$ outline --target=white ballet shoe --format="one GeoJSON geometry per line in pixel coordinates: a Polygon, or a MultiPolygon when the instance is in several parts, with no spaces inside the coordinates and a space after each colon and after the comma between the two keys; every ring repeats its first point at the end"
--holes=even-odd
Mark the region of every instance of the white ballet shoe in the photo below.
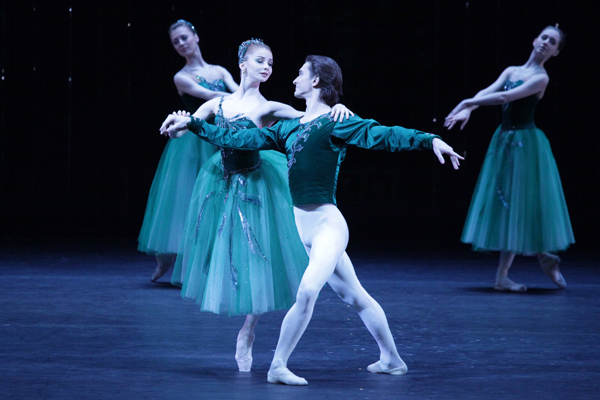
{"type": "Polygon", "coordinates": [[[383,374],[398,375],[403,375],[407,373],[408,369],[406,364],[402,361],[403,365],[399,367],[393,368],[382,368],[380,361],[376,361],[378,362],[372,364],[367,367],[368,372],[375,373],[383,374]]]}
{"type": "Polygon", "coordinates": [[[506,277],[497,278],[494,289],[500,291],[524,292],[527,290],[527,287],[524,285],[516,283],[506,277]]]}
{"type": "Polygon", "coordinates": [[[281,367],[279,368],[271,368],[268,372],[267,379],[269,383],[277,384],[279,383],[287,385],[298,386],[303,386],[308,385],[307,380],[292,373],[288,368],[281,367]]]}
{"type": "Polygon", "coordinates": [[[559,269],[559,265],[562,260],[556,255],[551,254],[547,253],[540,261],[540,265],[545,275],[549,277],[560,289],[566,289],[566,282],[559,269]]]}
{"type": "Polygon", "coordinates": [[[253,363],[252,351],[254,340],[252,340],[245,356],[241,357],[238,357],[237,352],[236,353],[235,359],[236,359],[238,365],[239,371],[244,372],[249,372],[251,371],[252,361],[253,363]]]}

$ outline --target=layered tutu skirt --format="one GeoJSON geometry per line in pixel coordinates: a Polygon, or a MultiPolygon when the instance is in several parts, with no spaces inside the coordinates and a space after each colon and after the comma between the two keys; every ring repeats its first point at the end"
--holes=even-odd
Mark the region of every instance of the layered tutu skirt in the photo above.
{"type": "Polygon", "coordinates": [[[472,243],[474,250],[493,250],[508,251],[520,254],[530,254],[564,250],[575,241],[558,170],[548,140],[542,131],[533,127],[528,129],[506,130],[497,129],[491,141],[473,196],[461,240],[466,243],[472,243]]]}
{"type": "Polygon", "coordinates": [[[142,227],[138,239],[138,250],[149,254],[164,253],[175,253],[179,250],[187,213],[196,178],[202,164],[208,160],[218,149],[214,146],[207,143],[190,132],[178,139],[169,139],[161,157],[150,191],[142,227]]]}
{"type": "Polygon", "coordinates": [[[202,310],[230,316],[236,315],[259,314],[270,311],[289,308],[294,303],[297,290],[308,261],[307,254],[296,229],[287,180],[287,161],[283,154],[272,151],[260,151],[262,163],[256,170],[224,177],[219,154],[214,155],[201,169],[194,188],[185,226],[184,237],[175,265],[171,283],[182,287],[181,297],[197,302],[202,310]]]}

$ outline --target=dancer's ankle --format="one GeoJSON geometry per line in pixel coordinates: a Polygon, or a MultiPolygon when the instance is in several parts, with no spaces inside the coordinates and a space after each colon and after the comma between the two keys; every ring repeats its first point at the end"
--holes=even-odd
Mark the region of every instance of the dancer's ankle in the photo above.
{"type": "Polygon", "coordinates": [[[287,368],[287,362],[280,358],[275,359],[275,358],[271,361],[270,370],[273,370],[283,368],[287,368]]]}
{"type": "Polygon", "coordinates": [[[503,270],[498,269],[496,273],[496,281],[500,280],[504,278],[507,278],[508,274],[508,270],[502,269],[503,270]]]}
{"type": "Polygon", "coordinates": [[[254,340],[255,335],[254,330],[248,328],[242,327],[238,334],[237,339],[239,341],[246,338],[252,341],[253,340],[254,340]]]}

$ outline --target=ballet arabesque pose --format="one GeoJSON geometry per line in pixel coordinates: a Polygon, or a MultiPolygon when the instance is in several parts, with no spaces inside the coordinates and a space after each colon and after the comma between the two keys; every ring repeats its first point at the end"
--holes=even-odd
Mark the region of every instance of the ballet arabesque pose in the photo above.
{"type": "MultiPolygon", "coordinates": [[[[157,266],[150,279],[154,282],[169,270],[175,260],[176,254],[179,248],[193,187],[200,168],[217,150],[215,146],[198,139],[195,135],[187,135],[178,141],[169,140],[163,152],[150,190],[143,222],[138,239],[138,250],[156,256],[157,266]]],[[[235,91],[238,87],[229,72],[220,66],[209,64],[203,59],[199,44],[199,38],[192,24],[184,20],[179,20],[169,28],[170,39],[177,53],[186,59],[186,64],[174,77],[174,82],[187,110],[191,112],[195,111],[204,101],[230,94],[226,90],[235,91]]]]}
{"type": "MultiPolygon", "coordinates": [[[[255,336],[255,328],[261,314],[275,310],[290,309],[309,259],[296,229],[287,179],[287,163],[285,155],[277,151],[240,150],[223,148],[201,168],[194,187],[180,250],[175,263],[171,283],[182,287],[181,297],[197,302],[202,310],[228,316],[246,315],[245,323],[238,335],[235,357],[240,371],[250,371],[252,364],[252,349],[255,336]]],[[[250,128],[271,126],[276,120],[298,118],[305,114],[285,104],[266,100],[260,92],[260,84],[266,82],[273,72],[273,55],[271,49],[260,39],[245,40],[239,47],[238,55],[241,78],[239,89],[229,96],[216,98],[205,103],[194,113],[195,117],[203,119],[215,117],[215,125],[237,131],[250,128]]],[[[333,117],[349,117],[350,112],[343,105],[336,105],[333,117]]]]}
{"type": "Polygon", "coordinates": [[[516,254],[536,255],[544,273],[561,289],[566,288],[566,283],[559,269],[560,257],[550,253],[565,249],[575,241],[558,170],[548,140],[542,131],[536,127],[533,118],[535,107],[544,94],[550,79],[543,65],[551,58],[558,55],[564,44],[564,33],[557,27],[548,26],[533,40],[533,49],[525,65],[507,67],[495,82],[472,98],[464,100],[446,117],[445,124],[450,130],[457,122],[463,128],[469,119],[471,111],[479,106],[502,105],[502,122],[492,137],[473,196],[468,213],[461,240],[472,245],[475,250],[501,251],[494,289],[501,291],[525,292],[527,287],[508,279],[508,271],[516,254]]]}
{"type": "Polygon", "coordinates": [[[287,367],[287,361],[310,321],[319,292],[327,282],[343,301],[353,306],[379,345],[380,360],[367,367],[369,372],[399,375],[407,373],[407,367],[399,355],[382,308],[360,284],[345,249],[348,241],[348,229],[344,218],[336,206],[335,192],[339,167],[345,156],[347,146],[352,145],[370,149],[382,149],[393,151],[433,149],[440,162],[444,163],[443,153],[450,155],[454,168],[458,169],[460,156],[435,135],[400,127],[383,127],[373,120],[364,120],[356,116],[339,124],[330,117],[331,106],[337,102],[342,90],[342,73],[336,62],[330,58],[322,56],[308,56],[295,81],[295,97],[306,100],[306,113],[302,117],[287,121],[282,121],[270,128],[237,130],[219,128],[193,117],[169,115],[161,127],[161,133],[176,137],[188,129],[209,142],[228,148],[247,149],[274,149],[286,154],[290,189],[298,232],[309,256],[309,263],[302,278],[295,302],[284,318],[277,347],[268,374],[268,382],[292,385],[308,385],[306,380],[293,374],[287,367]]]}

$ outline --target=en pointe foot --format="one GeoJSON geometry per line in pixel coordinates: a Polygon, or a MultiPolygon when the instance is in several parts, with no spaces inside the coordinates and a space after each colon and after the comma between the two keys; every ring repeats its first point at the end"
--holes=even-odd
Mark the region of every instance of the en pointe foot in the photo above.
{"type": "Polygon", "coordinates": [[[549,277],[560,289],[566,289],[566,282],[560,271],[559,266],[561,259],[557,255],[549,254],[545,254],[539,261],[542,269],[545,275],[549,277]]]}
{"type": "Polygon", "coordinates": [[[506,277],[497,277],[494,289],[500,291],[523,292],[527,291],[527,287],[524,285],[516,283],[506,277]]]}
{"type": "Polygon", "coordinates": [[[398,375],[403,375],[407,373],[408,369],[406,365],[401,359],[402,365],[394,368],[384,367],[380,361],[372,364],[367,367],[368,372],[375,373],[383,374],[398,375]]]}
{"type": "Polygon", "coordinates": [[[170,265],[160,264],[155,268],[155,269],[151,277],[151,282],[155,282],[159,279],[170,269],[170,265]]]}
{"type": "Polygon", "coordinates": [[[267,379],[269,383],[278,384],[282,384],[296,386],[303,386],[308,385],[307,380],[292,373],[289,369],[284,367],[273,368],[273,367],[269,370],[267,379]]]}
{"type": "Polygon", "coordinates": [[[151,277],[151,282],[155,282],[167,272],[171,267],[174,263],[176,258],[176,254],[166,253],[162,254],[162,253],[155,256],[157,262],[157,266],[151,277]]]}
{"type": "Polygon", "coordinates": [[[248,335],[250,336],[238,337],[235,358],[238,365],[239,371],[244,372],[250,372],[253,360],[252,353],[253,344],[254,340],[254,335],[248,335]]]}

